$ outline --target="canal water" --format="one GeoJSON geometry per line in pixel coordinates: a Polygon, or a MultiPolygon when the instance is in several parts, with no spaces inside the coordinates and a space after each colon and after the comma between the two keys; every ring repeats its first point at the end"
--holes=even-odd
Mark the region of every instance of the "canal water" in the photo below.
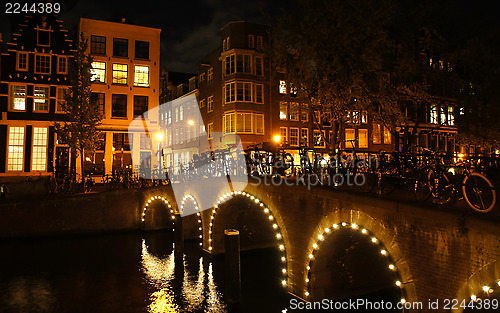
{"type": "Polygon", "coordinates": [[[184,264],[175,264],[173,253],[173,231],[164,232],[77,236],[57,238],[6,240],[0,241],[0,313],[66,312],[70,313],[159,312],[280,312],[288,306],[289,298],[281,286],[278,251],[274,249],[264,249],[241,253],[242,285],[242,301],[239,309],[229,309],[224,301],[225,285],[224,258],[211,258],[204,254],[196,242],[186,242],[184,264]]]}

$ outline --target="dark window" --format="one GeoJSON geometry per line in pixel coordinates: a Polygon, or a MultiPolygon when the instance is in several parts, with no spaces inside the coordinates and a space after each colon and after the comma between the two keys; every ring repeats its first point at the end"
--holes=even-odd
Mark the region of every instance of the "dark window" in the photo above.
{"type": "Polygon", "coordinates": [[[129,134],[127,133],[113,133],[113,148],[115,148],[115,153],[118,151],[130,151],[130,147],[129,134]]]}
{"type": "Polygon", "coordinates": [[[129,57],[128,56],[128,39],[114,38],[113,39],[113,56],[129,57]]]}
{"type": "Polygon", "coordinates": [[[102,36],[91,35],[91,53],[94,54],[105,55],[106,53],[106,37],[102,36]]]}
{"type": "Polygon", "coordinates": [[[127,117],[127,95],[119,94],[113,94],[112,97],[112,117],[127,117]]]}
{"type": "Polygon", "coordinates": [[[144,117],[147,118],[148,104],[148,97],[146,96],[140,96],[134,95],[134,117],[140,116],[140,115],[144,114],[144,117]]]}
{"type": "Polygon", "coordinates": [[[38,45],[49,46],[50,46],[50,31],[42,30],[38,30],[38,45]]]}
{"type": "Polygon", "coordinates": [[[145,59],[149,59],[149,42],[143,41],[135,41],[135,58],[145,59]]]}
{"type": "Polygon", "coordinates": [[[102,117],[104,118],[105,102],[105,94],[103,93],[92,93],[92,100],[97,102],[97,103],[99,106],[99,111],[102,117]]]}

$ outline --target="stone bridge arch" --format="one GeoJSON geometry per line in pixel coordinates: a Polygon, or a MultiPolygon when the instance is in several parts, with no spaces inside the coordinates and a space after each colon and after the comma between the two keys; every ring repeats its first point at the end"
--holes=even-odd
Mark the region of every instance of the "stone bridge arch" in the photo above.
{"type": "MultiPolygon", "coordinates": [[[[369,253],[370,260],[377,265],[377,270],[382,271],[372,274],[378,278],[372,284],[380,278],[380,283],[385,280],[387,286],[392,286],[399,291],[400,298],[396,300],[404,302],[417,300],[414,281],[404,255],[397,243],[396,232],[381,221],[359,210],[345,209],[335,209],[321,220],[311,234],[308,246],[302,257],[305,259],[303,272],[304,276],[302,281],[303,287],[302,297],[308,300],[316,300],[325,298],[325,290],[334,282],[330,281],[330,273],[332,264],[328,264],[328,258],[338,251],[323,251],[332,245],[332,240],[339,240],[349,232],[351,236],[355,236],[369,253]]],[[[357,252],[352,245],[348,253],[357,252]]],[[[359,288],[363,286],[364,282],[356,282],[359,288]]],[[[345,296],[356,296],[354,295],[345,294],[345,296]]]]}
{"type": "MultiPolygon", "coordinates": [[[[207,216],[208,224],[206,227],[208,233],[206,237],[204,246],[209,253],[215,255],[223,252],[223,230],[229,227],[233,229],[234,225],[227,223],[227,216],[220,216],[220,212],[229,211],[225,205],[229,201],[235,199],[246,201],[249,205],[253,205],[265,219],[266,225],[260,225],[264,228],[269,228],[268,233],[272,238],[272,246],[277,248],[279,252],[279,258],[281,271],[280,276],[281,284],[284,288],[288,288],[289,283],[288,272],[288,261],[287,248],[290,244],[286,230],[283,226],[283,221],[280,213],[272,203],[267,204],[263,200],[252,194],[244,191],[236,191],[234,192],[229,192],[220,196],[207,216]]],[[[238,215],[240,213],[235,210],[231,210],[234,214],[238,215]]]]}

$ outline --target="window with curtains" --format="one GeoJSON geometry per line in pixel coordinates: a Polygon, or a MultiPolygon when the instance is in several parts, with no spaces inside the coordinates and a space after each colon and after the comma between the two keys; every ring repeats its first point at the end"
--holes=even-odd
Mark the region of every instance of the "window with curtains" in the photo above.
{"type": "Polygon", "coordinates": [[[46,171],[47,165],[47,157],[48,135],[48,127],[33,127],[33,136],[32,159],[32,170],[37,171],[46,171]]]}

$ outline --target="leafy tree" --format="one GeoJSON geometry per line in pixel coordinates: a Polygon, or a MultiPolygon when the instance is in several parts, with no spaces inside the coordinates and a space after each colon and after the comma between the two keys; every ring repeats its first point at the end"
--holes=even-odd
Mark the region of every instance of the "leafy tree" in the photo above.
{"type": "MultiPolygon", "coordinates": [[[[298,96],[309,102],[311,110],[319,112],[321,118],[327,120],[334,134],[328,143],[331,148],[339,146],[339,131],[346,119],[346,113],[354,110],[367,112],[371,119],[386,126],[395,134],[402,130],[406,135],[404,142],[407,146],[411,144],[411,137],[415,137],[417,111],[422,116],[427,105],[433,102],[431,83],[435,78],[435,73],[426,71],[416,55],[419,48],[415,43],[415,34],[421,25],[397,18],[409,11],[393,2],[381,0],[298,0],[296,6],[286,11],[280,19],[278,28],[274,37],[274,48],[271,54],[278,69],[283,72],[287,80],[297,87],[298,96]],[[408,26],[400,27],[405,21],[408,26]]],[[[316,126],[324,133],[324,126],[316,121],[316,126]]],[[[430,41],[436,38],[426,38],[430,41]]]]}
{"type": "Polygon", "coordinates": [[[91,94],[92,62],[92,57],[86,54],[88,41],[81,32],[73,58],[70,58],[68,72],[70,86],[65,96],[65,102],[61,103],[61,107],[65,114],[63,122],[55,122],[54,126],[59,140],[69,145],[71,152],[71,166],[75,175],[76,159],[80,154],[82,173],[83,175],[85,153],[93,151],[97,140],[98,132],[97,127],[100,123],[102,119],[97,102],[92,100],[91,94]]]}

